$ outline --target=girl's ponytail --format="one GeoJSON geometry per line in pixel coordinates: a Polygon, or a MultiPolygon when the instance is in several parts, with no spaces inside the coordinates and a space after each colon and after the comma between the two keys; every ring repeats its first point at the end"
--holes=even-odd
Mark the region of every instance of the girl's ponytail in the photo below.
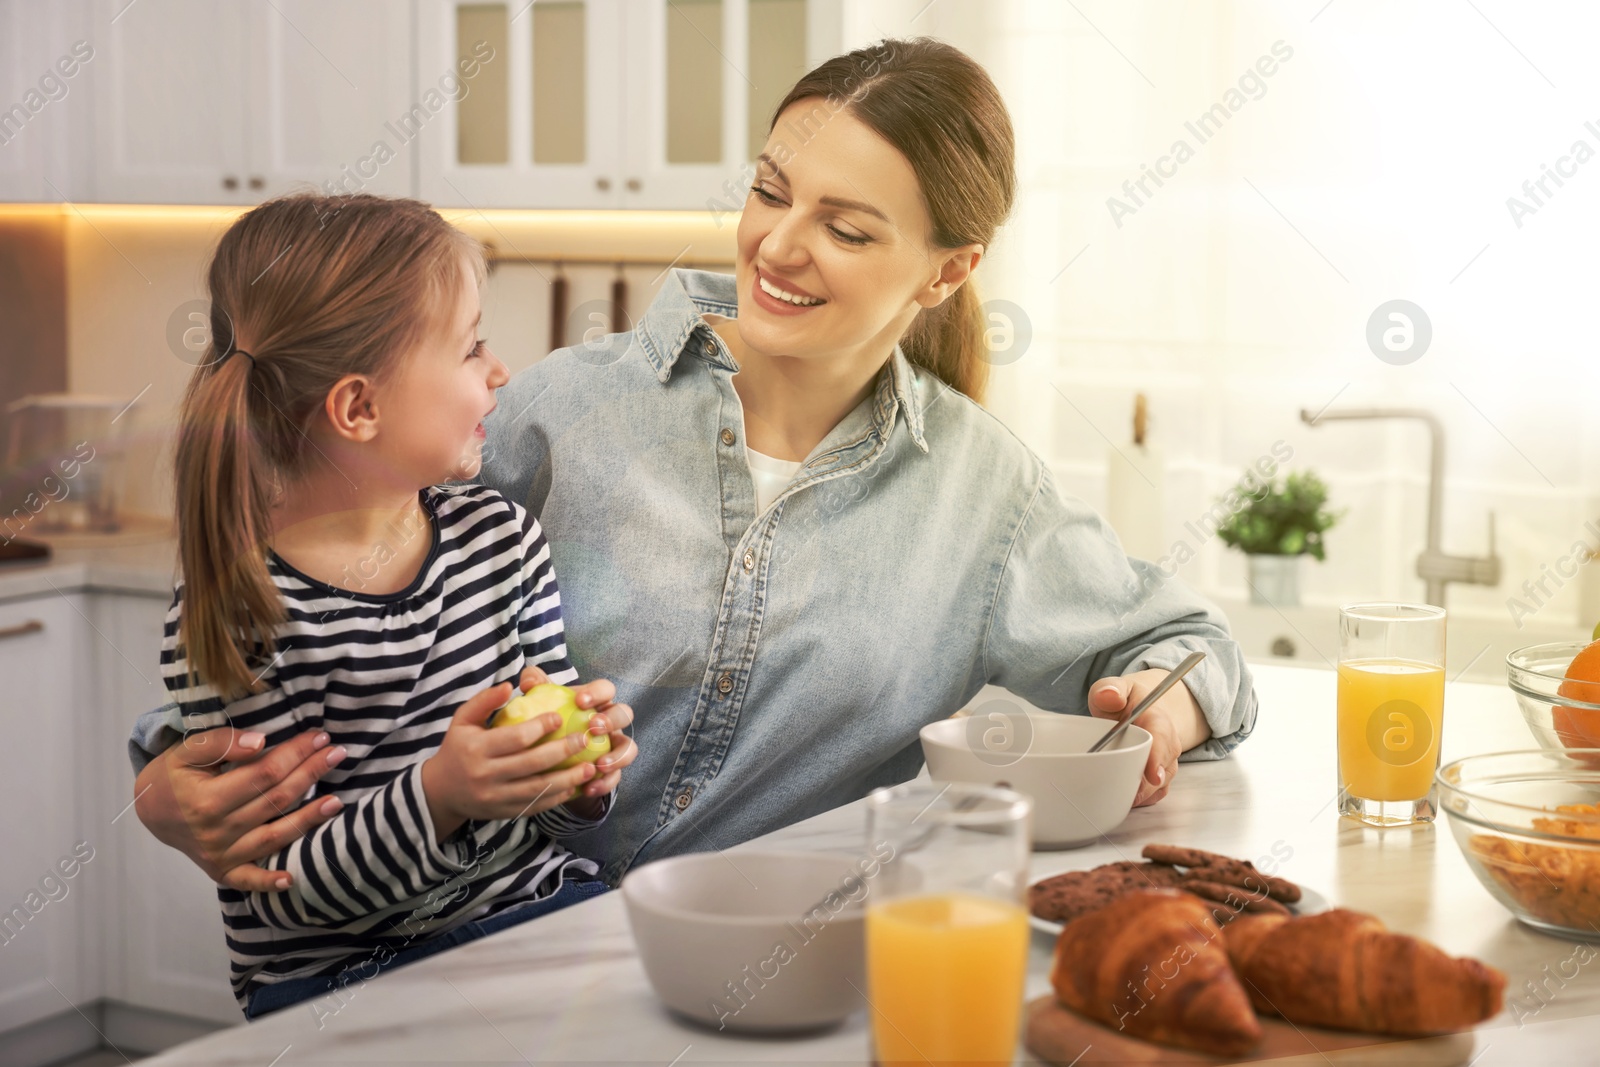
{"type": "Polygon", "coordinates": [[[421,202],[370,196],[296,195],[264,203],[237,219],[220,241],[208,272],[212,340],[184,395],[175,456],[176,511],[184,593],[178,644],[194,676],[226,700],[255,689],[276,647],[274,631],[287,614],[268,567],[275,504],[314,464],[327,462],[310,439],[331,388],[350,374],[382,381],[400,357],[450,321],[463,284],[482,283],[485,271],[481,246],[421,202]]]}
{"type": "Polygon", "coordinates": [[[252,424],[252,359],[241,353],[229,353],[195,374],[184,397],[176,453],[176,492],[179,521],[179,553],[185,584],[181,640],[191,669],[224,699],[253,690],[260,666],[251,662],[271,654],[273,629],[284,620],[283,607],[266,565],[273,477],[252,424]]]}

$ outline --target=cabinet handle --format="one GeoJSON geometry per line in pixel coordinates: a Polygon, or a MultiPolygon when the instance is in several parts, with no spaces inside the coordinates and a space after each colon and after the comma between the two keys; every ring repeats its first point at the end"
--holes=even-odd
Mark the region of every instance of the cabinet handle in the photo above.
{"type": "Polygon", "coordinates": [[[264,178],[257,176],[253,176],[248,180],[249,188],[253,190],[260,190],[264,188],[266,184],[264,178]]]}
{"type": "Polygon", "coordinates": [[[597,189],[603,192],[611,189],[611,180],[607,177],[597,177],[596,184],[597,189]]]}
{"type": "Polygon", "coordinates": [[[627,191],[636,192],[642,188],[642,182],[637,178],[629,178],[626,183],[627,191]]]}
{"type": "Polygon", "coordinates": [[[229,175],[223,178],[222,183],[223,187],[227,190],[232,191],[237,189],[239,184],[237,177],[229,175]]]}
{"type": "Polygon", "coordinates": [[[29,634],[43,631],[45,625],[39,620],[29,620],[18,625],[7,628],[0,629],[0,640],[23,636],[29,634]]]}

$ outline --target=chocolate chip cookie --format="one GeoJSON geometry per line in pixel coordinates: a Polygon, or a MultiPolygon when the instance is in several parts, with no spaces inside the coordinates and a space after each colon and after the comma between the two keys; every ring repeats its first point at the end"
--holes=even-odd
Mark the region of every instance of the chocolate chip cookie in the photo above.
{"type": "Polygon", "coordinates": [[[1069,872],[1044,879],[1030,887],[1030,911],[1037,917],[1051,921],[1065,923],[1081,914],[1095,910],[1131,891],[1144,888],[1178,887],[1183,877],[1174,867],[1156,863],[1125,861],[1105,865],[1090,870],[1069,872]]]}

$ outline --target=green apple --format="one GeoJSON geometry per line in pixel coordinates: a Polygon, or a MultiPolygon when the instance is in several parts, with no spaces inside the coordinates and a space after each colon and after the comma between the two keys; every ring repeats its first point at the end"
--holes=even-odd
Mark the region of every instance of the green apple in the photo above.
{"type": "MultiPolygon", "coordinates": [[[[556,731],[541,738],[541,742],[563,738],[588,729],[595,712],[578,708],[573,689],[554,683],[544,683],[511,700],[494,714],[490,721],[490,729],[520,724],[552,712],[560,713],[563,723],[556,731]]],[[[582,762],[592,762],[610,751],[609,737],[605,735],[591,736],[586,747],[554,766],[554,770],[568,769],[582,762]]]]}

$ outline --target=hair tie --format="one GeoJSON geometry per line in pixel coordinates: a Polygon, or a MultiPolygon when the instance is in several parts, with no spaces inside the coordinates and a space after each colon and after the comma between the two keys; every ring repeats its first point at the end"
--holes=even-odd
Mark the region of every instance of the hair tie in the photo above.
{"type": "Polygon", "coordinates": [[[251,369],[254,369],[257,364],[256,358],[250,353],[242,349],[232,349],[229,353],[225,354],[221,361],[219,361],[219,367],[235,354],[242,355],[250,360],[251,364],[251,369]]]}

